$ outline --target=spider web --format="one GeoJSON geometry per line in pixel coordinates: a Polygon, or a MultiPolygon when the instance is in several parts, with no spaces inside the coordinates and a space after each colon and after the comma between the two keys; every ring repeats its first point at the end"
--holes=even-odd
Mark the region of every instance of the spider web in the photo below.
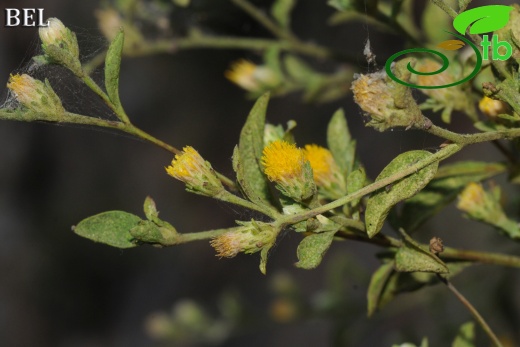
{"type": "MultiPolygon", "coordinates": [[[[117,120],[115,115],[102,100],[68,69],[60,65],[50,64],[40,64],[32,58],[44,54],[39,37],[36,33],[31,43],[27,56],[23,61],[18,68],[11,72],[13,74],[27,74],[36,79],[43,81],[48,80],[54,91],[60,98],[65,109],[69,112],[96,118],[110,120],[117,120]]],[[[87,29],[76,27],[66,25],[76,34],[80,50],[80,60],[83,65],[89,62],[96,57],[104,52],[108,47],[108,41],[98,33],[94,33],[94,28],[87,29]]],[[[12,92],[8,90],[7,95],[0,107],[8,109],[15,109],[20,107],[19,103],[12,92]]],[[[103,64],[100,64],[90,75],[99,86],[104,90],[103,64]]],[[[93,126],[80,126],[94,129],[100,129],[93,126]]]]}

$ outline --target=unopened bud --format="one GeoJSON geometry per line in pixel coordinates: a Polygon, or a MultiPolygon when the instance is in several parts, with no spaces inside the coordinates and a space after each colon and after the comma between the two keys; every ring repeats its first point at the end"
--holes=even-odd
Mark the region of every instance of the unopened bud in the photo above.
{"type": "Polygon", "coordinates": [[[279,230],[270,224],[254,221],[249,222],[239,222],[241,226],[216,237],[210,242],[211,246],[216,250],[218,257],[224,257],[231,258],[242,252],[246,254],[251,254],[260,251],[266,247],[271,247],[274,243],[279,230]]]}
{"type": "MultiPolygon", "coordinates": [[[[365,75],[359,75],[353,83],[351,88],[353,92],[355,101],[361,108],[371,119],[367,126],[371,126],[380,131],[384,131],[390,128],[397,127],[412,127],[416,125],[424,123],[424,118],[418,106],[412,96],[410,88],[404,86],[394,81],[388,77],[385,71],[381,71],[365,75]]],[[[405,70],[399,62],[394,65],[395,73],[402,80],[409,80],[409,75],[406,79],[400,72],[405,70]]]]}
{"type": "Polygon", "coordinates": [[[46,56],[50,61],[67,67],[77,75],[81,73],[81,65],[79,59],[79,48],[76,35],[70,30],[57,18],[48,18],[48,26],[39,28],[39,35],[42,42],[42,48],[46,56]]]}
{"type": "Polygon", "coordinates": [[[17,75],[11,75],[7,86],[12,92],[16,98],[23,106],[32,111],[39,114],[44,114],[50,120],[60,120],[65,112],[60,99],[53,90],[48,81],[43,82],[25,74],[17,75]]]}

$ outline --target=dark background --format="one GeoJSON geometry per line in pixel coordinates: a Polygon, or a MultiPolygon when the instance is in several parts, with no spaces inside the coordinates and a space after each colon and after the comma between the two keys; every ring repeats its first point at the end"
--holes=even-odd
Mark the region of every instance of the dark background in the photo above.
{"type": "MultiPolygon", "coordinates": [[[[238,293],[246,309],[258,322],[223,342],[221,346],[326,346],[335,344],[346,346],[387,346],[408,341],[418,344],[422,336],[429,336],[433,346],[445,345],[456,335],[457,326],[472,318],[442,285],[402,296],[373,318],[366,319],[365,294],[370,275],[378,266],[375,247],[351,242],[334,244],[321,266],[312,272],[294,268],[299,234],[285,234],[269,258],[267,277],[258,272],[258,255],[219,260],[206,241],[165,249],[146,247],[122,251],[83,239],[73,233],[70,227],[86,217],[107,210],[125,210],[142,216],[142,203],[148,194],[155,199],[162,218],[171,222],[182,233],[232,226],[236,219],[249,220],[252,214],[184,191],[183,185],[165,174],[164,168],[172,159],[170,154],[152,145],[116,133],[74,127],[1,121],[0,125],[0,346],[145,346],[155,344],[144,331],[145,318],[156,311],[169,312],[176,303],[187,298],[195,300],[216,316],[218,299],[225,290],[238,293]],[[268,308],[273,296],[270,284],[275,275],[283,272],[290,276],[310,303],[319,299],[337,265],[348,263],[343,278],[345,306],[335,320],[322,313],[281,325],[268,321],[268,308]]],[[[123,60],[121,75],[121,99],[130,117],[140,128],[177,147],[193,145],[217,170],[231,176],[231,155],[252,102],[222,75],[231,61],[243,57],[257,59],[255,53],[232,50],[196,50],[123,60]]],[[[381,134],[363,126],[363,117],[350,96],[331,104],[311,105],[302,103],[299,93],[271,100],[267,117],[273,124],[295,119],[299,124],[295,132],[298,144],[315,143],[325,145],[326,124],[337,107],[345,108],[351,132],[358,141],[358,153],[372,179],[396,155],[405,151],[438,146],[442,141],[424,133],[396,131],[381,134]]],[[[519,329],[519,271],[488,266],[475,266],[453,280],[501,335],[519,329]]],[[[301,0],[295,10],[293,28],[301,38],[358,54],[362,51],[368,28],[362,22],[330,28],[325,20],[335,12],[322,1],[301,0]]],[[[519,249],[488,228],[462,218],[453,205],[425,226],[425,231],[415,236],[423,243],[436,234],[450,246],[519,253],[519,249]]],[[[52,1],[0,1],[1,9],[8,7],[44,7],[46,17],[57,17],[78,34],[82,54],[89,56],[105,46],[93,14],[98,2],[56,0],[52,1]]],[[[240,35],[269,36],[251,20],[225,1],[193,2],[199,6],[197,17],[188,11],[175,13],[176,18],[187,21],[205,18],[215,32],[240,35]]],[[[38,52],[37,28],[0,28],[0,81],[7,82],[10,72],[23,70],[32,56],[38,52]]],[[[71,76],[59,69],[47,71],[65,94],[64,102],[93,115],[100,111],[95,98],[83,89],[71,76]]],[[[374,53],[384,58],[403,47],[398,37],[369,28],[374,53]]],[[[490,145],[476,145],[452,159],[502,160],[499,153],[490,145]]],[[[461,132],[474,131],[465,118],[457,114],[449,128],[461,132]]],[[[505,201],[516,202],[516,188],[505,190],[505,201]]],[[[326,62],[309,61],[318,68],[331,68],[326,62]]],[[[367,69],[362,57],[356,67],[363,73],[367,69]]],[[[2,89],[3,101],[8,94],[2,89]]]]}

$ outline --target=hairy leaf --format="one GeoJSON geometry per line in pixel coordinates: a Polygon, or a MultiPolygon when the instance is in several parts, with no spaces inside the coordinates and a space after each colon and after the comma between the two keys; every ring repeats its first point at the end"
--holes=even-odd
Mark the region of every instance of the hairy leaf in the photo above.
{"type": "Polygon", "coordinates": [[[263,141],[265,122],[266,110],[269,99],[269,93],[266,93],[257,100],[252,109],[241,132],[238,148],[235,152],[233,163],[234,168],[237,174],[237,179],[240,186],[245,195],[253,202],[258,204],[270,206],[270,195],[267,180],[263,172],[261,161],[263,146],[263,141]]]}
{"type": "Polygon", "coordinates": [[[390,276],[394,273],[393,262],[389,262],[380,266],[373,274],[370,281],[367,293],[367,299],[368,304],[367,314],[370,318],[377,309],[378,309],[382,294],[387,286],[390,276]]]}
{"type": "MultiPolygon", "coordinates": [[[[365,216],[365,220],[368,236],[372,237],[380,231],[391,208],[396,204],[401,201],[411,197],[424,188],[435,175],[439,162],[435,162],[412,174],[396,182],[392,185],[386,188],[381,189],[371,196],[368,201],[365,216]]],[[[406,152],[398,156],[387,165],[376,179],[376,181],[386,178],[410,166],[423,159],[427,158],[433,154],[426,151],[418,150],[406,152]]]]}
{"type": "Polygon", "coordinates": [[[345,177],[351,173],[355,167],[355,163],[356,141],[352,139],[351,135],[349,131],[347,121],[343,109],[338,109],[332,117],[328,125],[327,132],[327,142],[329,149],[333,155],[334,159],[341,169],[345,177]]]}
{"type": "Polygon", "coordinates": [[[416,195],[405,201],[400,213],[400,216],[392,215],[391,222],[396,229],[400,227],[404,228],[409,233],[415,230],[427,220],[436,214],[455,199],[462,189],[470,182],[478,182],[502,173],[507,169],[506,165],[502,163],[492,163],[473,161],[464,161],[457,163],[441,166],[434,178],[425,188],[416,195]]]}
{"type": "Polygon", "coordinates": [[[123,211],[108,211],[87,218],[83,220],[74,227],[73,230],[77,235],[84,237],[96,242],[100,242],[118,248],[131,248],[136,246],[131,235],[130,230],[139,225],[142,219],[137,216],[123,211]]]}
{"type": "Polygon", "coordinates": [[[400,272],[430,272],[444,274],[449,273],[449,270],[446,264],[427,250],[419,246],[413,245],[407,242],[404,242],[402,247],[400,247],[396,254],[395,261],[395,269],[400,272]]]}
{"type": "Polygon", "coordinates": [[[105,86],[109,97],[111,101],[117,108],[121,108],[121,104],[119,96],[119,81],[121,58],[123,48],[124,44],[124,34],[122,30],[120,30],[110,45],[106,55],[105,64],[105,86]]]}
{"type": "Polygon", "coordinates": [[[298,261],[295,265],[300,268],[307,269],[313,269],[317,267],[321,262],[326,252],[329,248],[333,240],[335,234],[337,230],[333,230],[320,233],[310,235],[304,238],[300,243],[297,250],[298,261]]]}

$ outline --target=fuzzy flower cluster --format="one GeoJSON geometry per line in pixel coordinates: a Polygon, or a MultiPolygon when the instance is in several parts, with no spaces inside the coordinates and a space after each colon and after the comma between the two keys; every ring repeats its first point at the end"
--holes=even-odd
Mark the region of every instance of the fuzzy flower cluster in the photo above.
{"type": "Polygon", "coordinates": [[[191,146],[187,146],[183,148],[183,152],[174,156],[176,157],[172,160],[171,165],[165,168],[167,173],[171,176],[185,183],[188,191],[207,196],[213,197],[225,190],[221,182],[212,168],[210,163],[204,160],[200,154],[191,146]]]}
{"type": "Polygon", "coordinates": [[[276,140],[265,147],[263,151],[262,162],[266,176],[271,181],[276,183],[280,191],[285,195],[299,201],[307,199],[314,195],[316,188],[313,179],[312,169],[305,157],[305,153],[295,145],[281,140],[276,140]]]}
{"type": "Polygon", "coordinates": [[[240,222],[242,226],[218,236],[213,239],[210,244],[217,252],[216,256],[230,258],[235,257],[237,254],[242,252],[248,254],[254,253],[259,251],[266,247],[270,247],[274,244],[278,231],[276,228],[269,224],[253,221],[250,222],[240,222]]]}

